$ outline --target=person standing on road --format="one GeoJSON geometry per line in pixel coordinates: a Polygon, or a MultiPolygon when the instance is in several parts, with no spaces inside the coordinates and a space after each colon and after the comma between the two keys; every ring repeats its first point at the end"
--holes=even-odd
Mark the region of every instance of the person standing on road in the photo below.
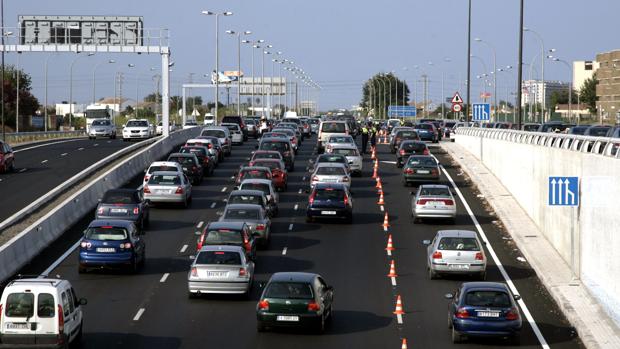
{"type": "Polygon", "coordinates": [[[377,128],[371,123],[370,126],[370,138],[371,150],[374,150],[376,145],[377,128]]]}
{"type": "Polygon", "coordinates": [[[364,125],[361,130],[362,134],[362,146],[361,153],[364,154],[366,153],[367,143],[368,145],[369,133],[369,128],[366,126],[368,125],[364,125]]]}
{"type": "Polygon", "coordinates": [[[264,116],[261,118],[260,127],[260,136],[262,137],[264,133],[268,131],[269,127],[267,123],[267,121],[265,117],[264,116]]]}

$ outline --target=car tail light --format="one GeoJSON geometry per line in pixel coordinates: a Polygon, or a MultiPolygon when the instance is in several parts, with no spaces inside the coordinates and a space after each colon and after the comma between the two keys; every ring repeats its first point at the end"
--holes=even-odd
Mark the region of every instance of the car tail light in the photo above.
{"type": "Polygon", "coordinates": [[[431,169],[431,174],[434,175],[438,175],[438,170],[436,169],[431,169]]]}
{"type": "Polygon", "coordinates": [[[413,174],[414,172],[414,170],[410,168],[406,168],[404,171],[404,173],[409,174],[413,174]]]}
{"type": "Polygon", "coordinates": [[[104,209],[105,208],[102,207],[98,208],[97,213],[98,215],[102,215],[104,211],[104,209]]]}
{"type": "Polygon", "coordinates": [[[312,311],[317,312],[321,310],[320,305],[313,300],[314,301],[309,302],[307,307],[308,311],[312,311]]]}
{"type": "Polygon", "coordinates": [[[463,319],[465,318],[469,318],[469,314],[467,310],[467,309],[460,307],[462,308],[458,308],[455,315],[456,315],[457,318],[463,319]]]}
{"type": "Polygon", "coordinates": [[[238,274],[238,276],[246,276],[247,274],[247,272],[245,268],[240,268],[238,274]]]}
{"type": "Polygon", "coordinates": [[[423,152],[423,155],[429,155],[430,153],[428,148],[425,148],[423,152]]]}
{"type": "MultiPolygon", "coordinates": [[[[63,334],[64,330],[64,314],[62,306],[59,303],[58,306],[58,325],[59,333],[62,334],[63,334]]],[[[65,337],[61,335],[60,337],[59,335],[59,341],[64,339],[60,339],[65,337]]]]}
{"type": "Polygon", "coordinates": [[[430,200],[426,199],[418,199],[416,203],[416,205],[424,205],[430,200]]]}
{"type": "Polygon", "coordinates": [[[345,175],[342,179],[342,182],[348,182],[351,180],[346,176],[345,175]]]}
{"type": "Polygon", "coordinates": [[[517,309],[515,308],[511,308],[506,314],[506,320],[518,320],[519,318],[519,313],[517,309]]]}
{"type": "Polygon", "coordinates": [[[258,304],[258,308],[259,310],[263,310],[268,311],[269,309],[269,302],[266,300],[261,300],[258,304]]]}
{"type": "Polygon", "coordinates": [[[178,187],[177,188],[175,194],[183,194],[184,192],[183,188],[180,186],[178,187]]]}
{"type": "Polygon", "coordinates": [[[87,249],[91,248],[92,244],[91,243],[86,241],[82,241],[80,244],[81,247],[83,248],[87,248],[87,249]]]}
{"type": "Polygon", "coordinates": [[[213,147],[213,145],[209,143],[208,145],[207,143],[207,148],[210,149],[214,148],[213,147]]]}
{"type": "Polygon", "coordinates": [[[197,242],[197,251],[199,251],[202,247],[204,243],[205,235],[205,233],[203,233],[200,237],[197,242]]]}
{"type": "Polygon", "coordinates": [[[445,205],[454,205],[454,201],[450,199],[444,199],[440,201],[444,202],[445,205]]]}
{"type": "Polygon", "coordinates": [[[405,153],[406,153],[404,149],[402,149],[399,151],[400,155],[405,155],[405,153]]]}
{"type": "Polygon", "coordinates": [[[138,207],[135,207],[133,210],[133,214],[135,215],[139,214],[140,211],[138,207]]]}
{"type": "Polygon", "coordinates": [[[481,252],[477,252],[475,256],[475,260],[481,260],[482,262],[483,258],[483,253],[481,252]]]}
{"type": "Polygon", "coordinates": [[[312,205],[315,199],[316,192],[313,192],[309,198],[309,204],[312,205]]]}
{"type": "Polygon", "coordinates": [[[344,204],[345,206],[349,204],[349,199],[347,195],[345,193],[344,198],[344,204]]]}
{"type": "Polygon", "coordinates": [[[439,251],[435,251],[432,256],[432,259],[442,259],[442,253],[439,251]]]}
{"type": "Polygon", "coordinates": [[[258,224],[256,228],[257,231],[264,231],[266,227],[264,224],[258,224]]]}
{"type": "Polygon", "coordinates": [[[313,176],[311,180],[312,181],[319,181],[319,180],[318,176],[313,176]]]}
{"type": "Polygon", "coordinates": [[[197,268],[196,267],[192,267],[191,270],[191,276],[196,277],[198,276],[197,272],[197,268]]]}
{"type": "Polygon", "coordinates": [[[151,192],[148,186],[144,186],[143,189],[144,193],[148,193],[150,194],[151,192]]]}
{"type": "Polygon", "coordinates": [[[196,171],[197,169],[198,168],[194,165],[193,167],[192,165],[192,171],[196,171]]]}
{"type": "Polygon", "coordinates": [[[298,143],[297,142],[297,138],[295,136],[293,137],[291,142],[294,144],[298,143]]]}

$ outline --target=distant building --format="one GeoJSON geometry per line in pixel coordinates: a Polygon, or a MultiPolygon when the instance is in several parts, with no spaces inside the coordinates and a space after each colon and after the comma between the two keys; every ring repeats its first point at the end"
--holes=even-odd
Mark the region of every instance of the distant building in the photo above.
{"type": "Polygon", "coordinates": [[[573,90],[580,91],[585,81],[586,80],[592,77],[599,67],[599,63],[596,61],[573,61],[573,90]]]}
{"type": "Polygon", "coordinates": [[[67,103],[61,103],[55,105],[56,115],[59,115],[64,116],[73,113],[74,116],[78,117],[82,117],[84,116],[84,112],[86,108],[86,105],[73,103],[72,105],[67,103]]]}
{"type": "MultiPolygon", "coordinates": [[[[543,104],[543,83],[539,80],[523,80],[522,102],[521,100],[522,107],[531,104],[543,104]]],[[[569,83],[558,81],[544,81],[544,88],[546,96],[544,100],[547,107],[550,105],[550,98],[553,93],[557,91],[566,91],[569,87],[569,83]]]]}
{"type": "Polygon", "coordinates": [[[599,64],[597,72],[597,78],[599,82],[596,88],[596,94],[598,98],[597,105],[598,114],[604,119],[613,120],[620,120],[620,50],[613,51],[597,54],[596,59],[599,64]]]}
{"type": "Polygon", "coordinates": [[[121,105],[125,103],[128,99],[121,99],[112,97],[108,97],[101,100],[96,103],[97,105],[106,106],[110,109],[117,113],[121,112],[121,105]]]}
{"type": "Polygon", "coordinates": [[[555,112],[559,114],[564,118],[569,118],[569,120],[574,120],[574,118],[588,117],[590,116],[590,112],[588,108],[588,105],[584,104],[579,104],[575,103],[570,106],[570,117],[569,114],[569,104],[558,104],[555,108],[555,112]]]}

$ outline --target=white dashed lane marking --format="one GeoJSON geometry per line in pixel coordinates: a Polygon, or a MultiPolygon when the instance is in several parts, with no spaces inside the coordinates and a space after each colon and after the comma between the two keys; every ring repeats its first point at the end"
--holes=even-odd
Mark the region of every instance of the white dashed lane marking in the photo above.
{"type": "Polygon", "coordinates": [[[188,246],[189,245],[183,245],[181,249],[180,248],[180,253],[183,253],[187,250],[188,246]]]}
{"type": "Polygon", "coordinates": [[[293,229],[293,225],[292,222],[289,226],[289,229],[287,230],[292,231],[293,229]]]}
{"type": "Polygon", "coordinates": [[[160,283],[164,283],[166,281],[170,274],[169,273],[165,273],[160,280],[160,283]]]}
{"type": "Polygon", "coordinates": [[[217,203],[213,202],[210,207],[211,208],[215,208],[216,204],[217,203]]]}
{"type": "Polygon", "coordinates": [[[43,160],[42,162],[41,160],[41,164],[43,164],[49,161],[47,160],[43,160]]]}
{"type": "Polygon", "coordinates": [[[19,173],[23,173],[23,172],[27,171],[27,168],[23,168],[19,170],[19,173]]]}
{"type": "Polygon", "coordinates": [[[284,247],[282,251],[282,255],[286,255],[287,253],[288,248],[286,247],[284,247]]]}
{"type": "Polygon", "coordinates": [[[221,191],[221,192],[225,192],[227,189],[227,187],[223,187],[221,191]]]}
{"type": "Polygon", "coordinates": [[[295,203],[294,210],[298,210],[299,206],[300,205],[296,204],[295,203]]]}
{"type": "Polygon", "coordinates": [[[199,229],[203,226],[204,222],[202,221],[200,221],[197,225],[196,227],[199,229]]]}
{"type": "Polygon", "coordinates": [[[63,153],[59,156],[63,157],[69,154],[67,153],[63,153]]]}
{"type": "Polygon", "coordinates": [[[141,317],[145,311],[145,308],[140,308],[135,316],[134,315],[133,321],[139,321],[141,317]]]}

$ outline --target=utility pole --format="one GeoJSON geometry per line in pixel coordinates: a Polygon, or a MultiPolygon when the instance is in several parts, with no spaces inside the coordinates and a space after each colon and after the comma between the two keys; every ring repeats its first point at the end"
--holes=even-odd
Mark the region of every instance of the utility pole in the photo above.
{"type": "Polygon", "coordinates": [[[423,76],[422,74],[423,82],[423,96],[424,110],[424,114],[427,119],[429,115],[428,112],[428,105],[429,107],[428,100],[428,82],[427,78],[428,78],[426,74],[424,74],[423,76]]]}
{"type": "Polygon", "coordinates": [[[518,121],[518,129],[520,130],[522,126],[522,112],[521,108],[522,88],[523,52],[523,48],[524,8],[524,0],[520,0],[520,15],[519,38],[518,57],[517,92],[516,90],[517,96],[516,105],[515,107],[517,111],[518,121]]]}
{"type": "Polygon", "coordinates": [[[468,37],[467,41],[468,45],[467,54],[467,93],[465,111],[466,120],[467,122],[471,121],[470,114],[470,109],[471,87],[471,20],[472,4],[472,0],[468,0],[468,37]]]}
{"type": "MultiPolygon", "coordinates": [[[[1,119],[2,135],[3,141],[6,141],[5,121],[5,117],[4,112],[5,112],[4,103],[4,86],[5,64],[5,53],[3,48],[1,55],[1,61],[0,84],[0,99],[1,119]]],[[[2,28],[1,43],[4,49],[5,42],[4,27],[4,0],[0,0],[0,27],[2,28]]]]}

